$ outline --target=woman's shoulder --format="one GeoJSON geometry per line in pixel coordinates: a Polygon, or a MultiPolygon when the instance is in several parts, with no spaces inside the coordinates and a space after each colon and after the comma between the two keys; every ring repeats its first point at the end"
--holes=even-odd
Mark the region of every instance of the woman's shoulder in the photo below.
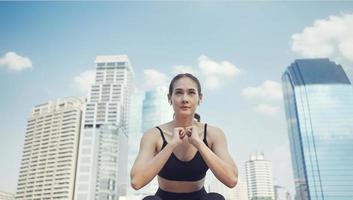
{"type": "Polygon", "coordinates": [[[147,130],[143,133],[143,138],[144,140],[148,139],[153,140],[157,139],[159,135],[159,131],[156,127],[152,127],[154,128],[151,128],[147,130]]]}
{"type": "Polygon", "coordinates": [[[168,122],[158,125],[157,127],[161,128],[162,130],[170,127],[171,122],[172,121],[168,122]]]}
{"type": "Polygon", "coordinates": [[[210,147],[212,150],[215,144],[219,144],[226,140],[226,138],[224,133],[222,129],[218,127],[211,125],[207,124],[207,139],[210,147]]]}
{"type": "Polygon", "coordinates": [[[167,128],[168,128],[168,125],[170,122],[162,124],[161,124],[157,126],[153,127],[149,129],[144,132],[144,136],[149,137],[159,138],[160,136],[160,130],[165,133],[167,128]]]}
{"type": "Polygon", "coordinates": [[[220,128],[213,125],[211,125],[207,123],[207,133],[214,134],[223,134],[223,130],[220,128]]]}

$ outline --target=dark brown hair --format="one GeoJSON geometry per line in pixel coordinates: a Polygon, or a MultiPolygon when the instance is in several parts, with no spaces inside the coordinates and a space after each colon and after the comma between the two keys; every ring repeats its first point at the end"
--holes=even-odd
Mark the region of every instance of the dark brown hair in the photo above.
{"type": "MultiPolygon", "coordinates": [[[[175,82],[180,79],[184,77],[187,77],[191,79],[197,84],[197,89],[199,97],[202,93],[201,92],[201,85],[198,79],[193,75],[189,73],[183,73],[176,75],[171,81],[169,87],[169,91],[168,95],[171,96],[172,96],[173,91],[175,82]]],[[[200,122],[201,118],[199,114],[195,113],[194,116],[195,119],[199,122],[200,122]]]]}

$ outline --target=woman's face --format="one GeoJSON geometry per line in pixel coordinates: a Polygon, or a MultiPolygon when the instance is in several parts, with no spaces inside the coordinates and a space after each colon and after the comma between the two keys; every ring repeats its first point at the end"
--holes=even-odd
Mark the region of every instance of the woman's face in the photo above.
{"type": "Polygon", "coordinates": [[[197,85],[193,80],[188,77],[182,77],[175,82],[174,85],[173,91],[171,96],[169,97],[176,115],[193,115],[195,112],[200,99],[202,98],[202,96],[198,94],[197,85]]]}

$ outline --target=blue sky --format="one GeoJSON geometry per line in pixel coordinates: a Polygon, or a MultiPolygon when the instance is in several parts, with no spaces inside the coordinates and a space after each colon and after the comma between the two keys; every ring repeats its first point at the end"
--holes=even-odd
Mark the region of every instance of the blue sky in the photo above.
{"type": "Polygon", "coordinates": [[[242,171],[250,152],[263,151],[267,159],[273,161],[275,183],[285,186],[293,192],[293,183],[287,133],[281,96],[280,79],[286,67],[297,58],[314,57],[328,57],[342,65],[352,78],[353,51],[350,47],[353,46],[353,2],[204,2],[196,2],[92,2],[0,2],[0,121],[1,125],[0,130],[0,190],[15,192],[16,184],[25,132],[26,120],[33,106],[57,98],[69,96],[85,96],[82,85],[86,84],[85,72],[94,70],[94,60],[97,55],[124,54],[128,55],[132,63],[136,76],[136,83],[142,90],[144,85],[156,85],[165,83],[180,69],[188,69],[196,72],[204,87],[204,100],[199,109],[203,121],[222,128],[227,136],[231,153],[242,171]],[[150,78],[151,74],[159,77],[158,81],[150,78]]]}

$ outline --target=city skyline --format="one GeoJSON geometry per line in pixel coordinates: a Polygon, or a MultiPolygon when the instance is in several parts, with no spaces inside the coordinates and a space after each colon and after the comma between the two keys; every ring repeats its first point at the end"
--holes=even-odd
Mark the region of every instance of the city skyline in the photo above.
{"type": "Polygon", "coordinates": [[[7,125],[0,128],[1,140],[0,151],[1,155],[0,174],[8,182],[0,181],[0,191],[15,192],[27,117],[32,107],[40,103],[66,96],[85,96],[94,68],[94,58],[98,55],[127,54],[133,63],[138,87],[144,90],[166,84],[175,73],[186,70],[194,72],[201,80],[204,94],[204,99],[198,111],[203,121],[222,128],[226,134],[231,153],[241,171],[249,153],[259,150],[265,152],[267,159],[273,162],[275,184],[284,186],[294,191],[289,149],[280,82],[281,75],[287,66],[296,58],[315,57],[327,57],[343,66],[352,80],[352,54],[347,46],[352,36],[352,12],[353,4],[349,2],[302,2],[298,3],[262,2],[247,3],[243,2],[169,3],[127,3],[123,2],[107,3],[77,3],[51,2],[38,3],[0,2],[0,23],[2,27],[0,34],[0,83],[3,95],[0,101],[0,122],[7,125]],[[302,14],[297,16],[298,8],[302,14]]]}

